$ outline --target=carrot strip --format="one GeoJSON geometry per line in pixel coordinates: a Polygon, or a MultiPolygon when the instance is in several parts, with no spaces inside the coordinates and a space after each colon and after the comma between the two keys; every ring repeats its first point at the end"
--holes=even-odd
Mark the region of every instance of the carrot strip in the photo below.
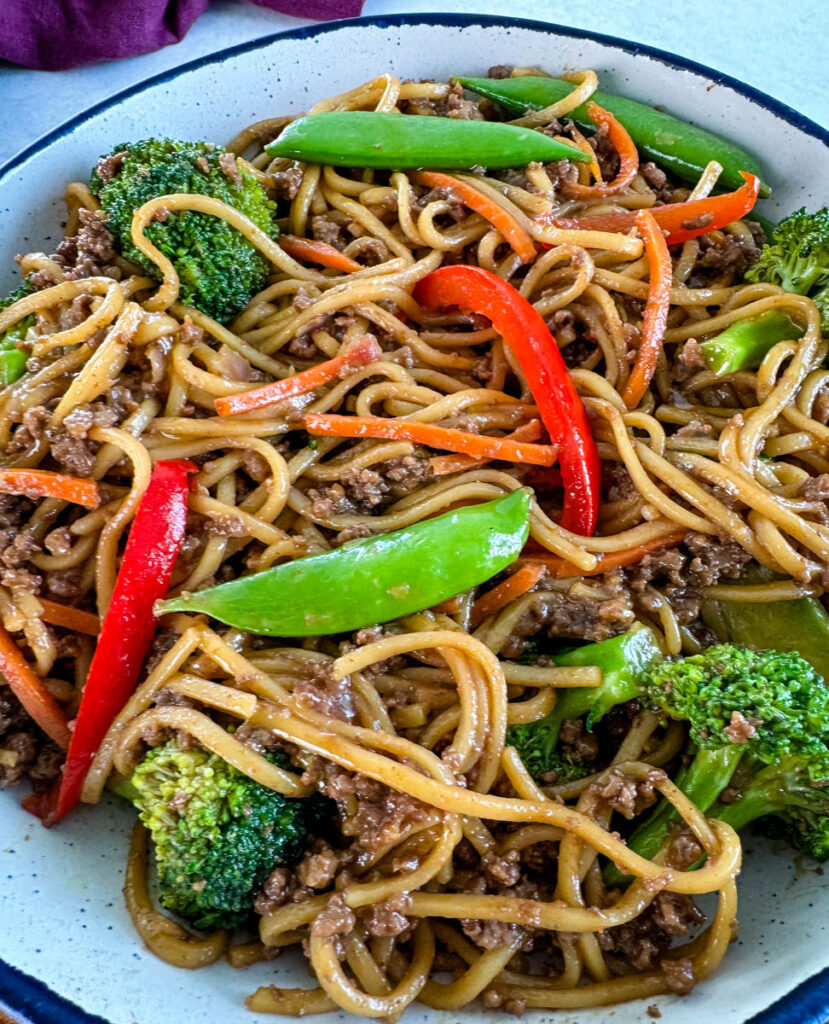
{"type": "Polygon", "coordinates": [[[524,263],[532,263],[538,254],[533,239],[520,223],[506,210],[476,189],[468,182],[443,173],[431,171],[419,171],[413,177],[416,182],[434,188],[445,188],[453,192],[457,198],[469,208],[482,216],[495,227],[524,263]]]}
{"type": "Polygon", "coordinates": [[[547,572],[546,566],[540,563],[530,563],[522,566],[510,576],[481,597],[472,605],[470,622],[473,629],[488,617],[506,606],[532,589],[547,572]]]}
{"type": "Polygon", "coordinates": [[[282,235],[279,239],[279,244],[288,255],[297,260],[305,260],[330,268],[341,270],[347,273],[351,273],[364,269],[362,265],[328,243],[290,235],[282,235]]]}
{"type": "Polygon", "coordinates": [[[370,335],[364,336],[344,346],[338,355],[285,379],[272,382],[261,387],[229,396],[216,398],[214,404],[218,415],[223,417],[256,410],[293,396],[305,393],[348,374],[357,369],[381,358],[382,350],[376,340],[370,335]]]}
{"type": "Polygon", "coordinates": [[[432,607],[431,611],[440,612],[449,615],[457,614],[461,608],[461,595],[456,595],[432,607]]]}
{"type": "MultiPolygon", "coordinates": [[[[445,475],[482,466],[492,460],[484,459],[477,459],[467,455],[454,454],[434,457],[429,460],[431,469],[436,476],[445,475]]],[[[542,435],[541,423],[537,419],[521,425],[505,437],[505,439],[524,442],[534,442],[539,440],[542,435]]]]}
{"type": "Polygon", "coordinates": [[[76,632],[91,636],[97,636],[100,629],[99,619],[95,614],[78,609],[39,597],[38,601],[42,608],[41,619],[50,624],[67,628],[76,632]]]}
{"type": "Polygon", "coordinates": [[[610,182],[597,182],[592,185],[586,185],[576,182],[562,182],[561,191],[570,198],[593,198],[610,196],[620,191],[632,181],[639,169],[639,158],[637,149],[626,129],[620,123],[615,116],[594,102],[590,102],[587,109],[591,119],[597,126],[606,128],[611,142],[616,149],[620,159],[619,172],[610,182]]]}
{"type": "Polygon", "coordinates": [[[636,361],[622,395],[623,400],[628,409],[636,408],[646,391],[654,374],[663,344],[669,310],[672,279],[672,262],[664,234],[650,211],[641,209],[636,216],[636,225],[643,239],[650,270],[650,278],[648,298],[643,320],[641,339],[636,361]]]}
{"type": "Polygon", "coordinates": [[[677,545],[684,539],[688,531],[683,529],[678,529],[667,534],[657,537],[628,549],[599,556],[597,565],[593,570],[585,571],[580,569],[567,560],[552,554],[540,554],[522,555],[518,561],[522,564],[542,565],[555,577],[564,578],[599,575],[612,569],[634,564],[640,561],[650,552],[677,545]]]}
{"type": "Polygon", "coordinates": [[[468,433],[458,430],[410,420],[375,417],[347,416],[332,414],[306,414],[303,418],[303,426],[312,435],[358,438],[367,437],[409,441],[430,447],[471,455],[478,459],[486,458],[535,465],[552,466],[557,459],[557,449],[552,445],[529,444],[506,439],[468,433]]]}
{"type": "Polygon", "coordinates": [[[0,492],[35,497],[53,497],[89,507],[97,507],[100,503],[100,496],[97,483],[93,480],[37,469],[0,468],[0,492]]]}
{"type": "Polygon", "coordinates": [[[68,748],[71,734],[63,711],[31,667],[7,631],[0,624],[0,671],[14,694],[28,714],[47,735],[64,750],[68,748]]]}

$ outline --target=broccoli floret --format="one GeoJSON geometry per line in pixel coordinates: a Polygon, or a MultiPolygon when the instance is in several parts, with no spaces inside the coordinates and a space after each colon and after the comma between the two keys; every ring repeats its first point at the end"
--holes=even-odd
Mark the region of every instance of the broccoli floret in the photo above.
{"type": "Polygon", "coordinates": [[[802,208],[780,222],[773,230],[770,243],[764,246],[759,259],[745,274],[746,279],[753,282],[769,282],[783,287],[786,291],[809,296],[815,301],[821,312],[824,333],[829,333],[829,209],[824,207],[812,215],[802,208]]]}
{"type": "MultiPolygon", "coordinates": [[[[35,324],[35,314],[30,314],[0,333],[0,386],[5,386],[14,382],[24,373],[27,356],[17,345],[26,338],[28,332],[35,324]]],[[[35,289],[26,277],[15,290],[6,297],[0,300],[0,311],[35,291],[35,289]]]]}
{"type": "Polygon", "coordinates": [[[507,731],[506,744],[515,747],[528,771],[535,779],[549,771],[557,771],[567,781],[582,777],[588,772],[557,749],[559,733],[564,720],[585,718],[589,730],[613,707],[643,695],[640,677],[643,669],[661,655],[652,632],[646,628],[604,641],[583,646],[553,659],[558,666],[599,666],[603,671],[603,681],[599,687],[575,687],[562,690],[553,711],[538,721],[510,726],[507,731]]]}
{"type": "Polygon", "coordinates": [[[808,853],[818,860],[829,859],[829,778],[818,779],[814,776],[825,768],[826,752],[816,758],[791,755],[774,765],[752,764],[739,770],[732,779],[730,789],[734,791],[728,803],[717,801],[708,811],[709,816],[725,821],[738,831],[757,819],[770,819],[767,823],[769,830],[787,839],[791,845],[808,853]]]}
{"type": "Polygon", "coordinates": [[[327,801],[319,797],[289,799],[257,783],[214,754],[195,745],[184,752],[172,741],[150,750],[134,772],[127,789],[153,839],[158,870],[161,904],[201,929],[232,928],[245,922],[251,915],[255,898],[274,867],[296,863],[307,845],[309,833],[321,826],[327,813],[327,801]]]}
{"type": "MultiPolygon", "coordinates": [[[[786,785],[795,783],[799,795],[810,785],[822,786],[829,778],[829,689],[809,662],[795,652],[761,651],[722,643],[691,657],[665,661],[651,667],[642,678],[647,691],[644,703],[670,717],[689,722],[689,758],[673,781],[703,811],[708,813],[726,787],[741,774],[759,777],[771,766],[759,786],[758,794],[769,793],[774,784],[785,787],[776,797],[787,803],[786,785]]],[[[678,816],[664,800],[647,820],[632,833],[628,846],[645,857],[653,857],[661,847],[678,816]]],[[[614,883],[618,878],[611,869],[605,877],[614,883]]],[[[792,804],[801,797],[791,794],[792,804]]]]}
{"type": "MultiPolygon", "coordinates": [[[[185,142],[166,139],[151,139],[116,146],[111,155],[118,158],[103,177],[97,169],[92,175],[91,188],[107,214],[107,226],[114,235],[124,258],[159,280],[158,268],[132,244],[131,224],[134,211],[152,199],[172,193],[196,193],[216,198],[236,208],[272,238],[278,233],[274,219],[275,205],[255,178],[232,160],[222,159],[226,152],[220,147],[206,142],[185,142]]],[[[266,284],[270,264],[244,236],[220,218],[192,211],[179,211],[149,225],[144,233],[172,261],[180,278],[180,300],[225,324],[266,284]]]]}

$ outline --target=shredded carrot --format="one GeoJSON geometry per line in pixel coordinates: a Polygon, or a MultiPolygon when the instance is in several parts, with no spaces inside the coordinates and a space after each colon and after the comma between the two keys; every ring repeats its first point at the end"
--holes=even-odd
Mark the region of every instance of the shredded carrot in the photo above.
{"type": "Polygon", "coordinates": [[[639,169],[639,158],[637,149],[627,131],[611,113],[594,102],[589,102],[588,113],[592,121],[600,128],[604,127],[620,158],[620,165],[617,175],[609,182],[598,181],[592,185],[586,185],[576,182],[563,182],[561,187],[564,194],[572,198],[589,198],[610,196],[620,191],[632,181],[639,169]]]}
{"type": "MultiPolygon", "coordinates": [[[[451,454],[453,455],[435,456],[429,460],[431,469],[436,476],[446,475],[456,472],[472,469],[484,465],[491,460],[487,459],[481,460],[467,455],[451,454]]],[[[505,437],[505,439],[524,442],[534,442],[539,440],[542,435],[541,422],[536,419],[521,425],[505,437]]]]}
{"type": "Polygon", "coordinates": [[[5,628],[0,625],[0,672],[24,709],[40,728],[64,750],[68,748],[70,737],[70,732],[65,715],[40,678],[35,673],[5,628]]]}
{"type": "Polygon", "coordinates": [[[0,492],[35,497],[53,497],[89,507],[97,507],[100,503],[100,496],[97,483],[91,479],[76,477],[38,469],[8,468],[0,470],[0,492]]]}
{"type": "Polygon", "coordinates": [[[612,569],[634,564],[640,561],[650,552],[677,545],[684,539],[688,531],[683,529],[679,529],[624,550],[600,555],[596,567],[588,571],[584,571],[565,559],[552,554],[538,554],[522,555],[519,562],[525,565],[542,565],[553,575],[559,578],[564,578],[599,575],[612,569]]]}
{"type": "Polygon", "coordinates": [[[522,566],[515,572],[491,590],[475,601],[471,611],[471,625],[474,629],[489,616],[503,608],[532,589],[547,572],[546,566],[539,563],[530,563],[522,566]]]}
{"type": "Polygon", "coordinates": [[[100,623],[98,618],[95,614],[78,609],[39,597],[37,598],[42,610],[41,615],[42,620],[53,625],[61,626],[89,636],[97,636],[100,629],[100,623]]]}
{"type": "Polygon", "coordinates": [[[362,417],[331,414],[306,414],[303,418],[304,428],[311,434],[340,437],[367,437],[409,441],[429,447],[471,455],[478,459],[493,459],[535,465],[552,466],[558,457],[555,446],[524,443],[506,439],[468,433],[459,430],[401,418],[362,417]]]}
{"type": "Polygon", "coordinates": [[[461,609],[462,604],[461,595],[457,595],[431,607],[431,611],[440,612],[449,615],[457,614],[461,609]]]}
{"type": "Polygon", "coordinates": [[[341,270],[350,273],[365,269],[356,261],[331,245],[325,242],[289,235],[282,235],[279,239],[279,244],[288,255],[295,259],[309,261],[330,268],[341,270]]]}
{"type": "Polygon", "coordinates": [[[495,227],[524,263],[532,263],[538,254],[533,239],[521,224],[507,211],[468,182],[443,173],[431,171],[419,171],[414,176],[414,180],[418,183],[434,188],[445,188],[449,190],[470,209],[478,213],[495,227]]]}
{"type": "Polygon", "coordinates": [[[636,225],[643,239],[650,270],[650,278],[647,305],[644,313],[640,344],[636,360],[622,395],[623,400],[628,409],[636,408],[648,388],[657,366],[659,355],[662,350],[670,305],[670,296],[672,281],[672,261],[665,237],[651,211],[641,209],[636,216],[636,225]]]}
{"type": "Polygon", "coordinates": [[[382,350],[373,336],[366,335],[344,346],[338,355],[285,379],[272,382],[261,387],[229,396],[216,398],[214,403],[218,416],[228,416],[259,409],[293,396],[305,393],[348,374],[354,370],[382,358],[382,350]]]}

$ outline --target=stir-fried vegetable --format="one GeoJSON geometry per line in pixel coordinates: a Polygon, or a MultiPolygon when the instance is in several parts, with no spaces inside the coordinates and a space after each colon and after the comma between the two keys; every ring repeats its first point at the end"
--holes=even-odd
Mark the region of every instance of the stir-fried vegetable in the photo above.
{"type": "Polygon", "coordinates": [[[719,334],[701,343],[701,354],[708,368],[718,376],[722,376],[739,371],[756,369],[774,345],[783,340],[800,338],[805,332],[780,310],[772,309],[755,318],[737,321],[719,334]]]}
{"type": "MultiPolygon", "coordinates": [[[[743,173],[744,184],[734,192],[684,202],[653,207],[650,211],[666,238],[668,245],[674,245],[724,227],[743,218],[753,210],[760,190],[760,179],[754,175],[743,173]]],[[[636,211],[614,211],[609,213],[587,215],[576,218],[543,218],[550,226],[568,229],[625,232],[636,226],[636,211]]]]}
{"type": "MultiPolygon", "coordinates": [[[[29,329],[35,325],[35,314],[29,314],[0,333],[0,386],[7,386],[21,377],[25,371],[28,354],[17,346],[24,339],[29,329]]],[[[30,294],[35,290],[27,277],[14,291],[0,301],[0,311],[30,294]]]]}
{"type": "Polygon", "coordinates": [[[101,502],[97,482],[89,478],[82,478],[39,469],[8,468],[0,470],[0,492],[35,497],[51,497],[94,508],[101,502]]]}
{"type": "Polygon", "coordinates": [[[578,182],[563,182],[561,187],[564,195],[573,198],[585,199],[607,197],[619,192],[631,183],[639,168],[639,157],[635,146],[628,132],[612,113],[592,101],[587,104],[588,116],[595,125],[606,130],[610,140],[617,150],[620,162],[618,171],[613,180],[606,182],[597,182],[591,185],[585,185],[578,182]]]}
{"type": "Polygon", "coordinates": [[[514,562],[528,537],[530,494],[522,488],[492,502],[462,508],[388,534],[352,541],[335,550],[285,563],[268,570],[192,594],[185,594],[158,604],[158,615],[173,611],[203,612],[235,627],[256,634],[283,636],[317,636],[350,631],[422,610],[485,581],[514,562]]]}
{"type": "MultiPolygon", "coordinates": [[[[663,111],[642,103],[597,90],[591,98],[616,117],[626,129],[640,151],[666,169],[687,181],[695,182],[709,162],[714,160],[723,166],[722,183],[734,188],[740,184],[740,171],[748,171],[762,178],[762,171],[756,160],[735,144],[701,128],[682,121],[663,111]]],[[[510,111],[519,114],[548,107],[567,96],[573,89],[572,83],[559,79],[540,76],[518,76],[501,80],[463,77],[457,79],[465,88],[496,101],[510,111]]],[[[582,104],[569,115],[581,127],[590,129],[591,125],[587,104],[582,104]]],[[[771,190],[763,184],[760,195],[768,196],[771,190]]]]}
{"type": "Polygon", "coordinates": [[[456,306],[486,316],[516,355],[552,441],[558,448],[565,495],[561,523],[568,530],[588,536],[594,532],[598,513],[600,468],[598,454],[590,431],[585,409],[572,382],[557,346],[540,314],[514,287],[495,274],[476,266],[459,265],[442,267],[423,278],[412,293],[416,301],[428,308],[456,306]]]}
{"type": "Polygon", "coordinates": [[[64,769],[57,793],[33,809],[50,824],[60,821],[78,803],[86,774],[110,724],[133,692],[156,626],[152,611],[155,601],[165,594],[185,533],[188,475],[196,469],[194,464],[182,460],[156,463],[132,525],[110,604],[102,623],[101,631],[89,670],[64,769]]]}
{"type": "Polygon", "coordinates": [[[588,162],[590,157],[578,149],[536,131],[497,122],[393,114],[370,111],[331,111],[302,117],[288,125],[279,138],[265,147],[269,155],[287,157],[313,163],[386,169],[452,169],[477,167],[501,168],[523,166],[532,161],[553,162],[563,159],[588,162]]]}

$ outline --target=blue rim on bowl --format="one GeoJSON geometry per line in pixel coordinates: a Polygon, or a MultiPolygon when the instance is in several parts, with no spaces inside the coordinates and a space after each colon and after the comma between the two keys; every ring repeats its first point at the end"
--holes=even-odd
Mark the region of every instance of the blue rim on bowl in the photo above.
{"type": "MultiPolygon", "coordinates": [[[[703,64],[657,48],[612,36],[541,21],[492,15],[460,14],[404,14],[373,16],[298,28],[268,35],[216,51],[145,79],[86,109],[40,137],[0,167],[0,185],[9,174],[45,145],[60,139],[97,114],[126,98],[192,70],[266,47],[279,40],[311,38],[341,29],[344,25],[386,28],[408,25],[432,25],[446,27],[484,26],[513,27],[597,42],[634,55],[648,56],[666,66],[703,75],[718,85],[724,85],[829,147],[829,131],[787,105],[757,89],[703,64]]],[[[50,990],[45,984],[0,960],[0,1007],[22,1016],[28,1024],[107,1024],[99,1017],[89,1013],[50,990]]],[[[825,1024],[829,1015],[829,968],[826,968],[750,1019],[746,1024],[825,1024]]]]}

